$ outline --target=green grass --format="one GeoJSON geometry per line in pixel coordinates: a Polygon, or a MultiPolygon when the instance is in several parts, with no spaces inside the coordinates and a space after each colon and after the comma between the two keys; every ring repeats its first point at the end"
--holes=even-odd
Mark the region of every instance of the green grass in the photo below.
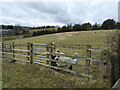
{"type": "Polygon", "coordinates": [[[23,36],[24,35],[14,36],[10,36],[8,35],[7,37],[7,35],[3,37],[0,37],[0,39],[5,40],[14,40],[18,38],[22,38],[23,36]]]}
{"type": "MultiPolygon", "coordinates": [[[[43,66],[35,64],[28,64],[8,63],[9,59],[3,61],[3,87],[8,88],[26,88],[24,87],[31,88],[91,88],[91,87],[95,88],[99,88],[110,87],[109,85],[105,85],[105,83],[101,82],[99,79],[95,80],[91,80],[90,79],[89,84],[86,79],[88,78],[83,78],[79,76],[73,75],[63,72],[59,71],[59,72],[49,68],[47,68],[43,66]]],[[[101,31],[97,30],[95,31],[81,31],[83,32],[78,31],[78,33],[70,33],[56,34],[37,36],[36,37],[26,38],[18,40],[5,41],[4,43],[13,43],[13,42],[17,44],[27,44],[28,42],[33,43],[44,43],[49,44],[47,43],[55,42],[57,46],[67,46],[80,44],[81,45],[93,45],[93,47],[98,48],[102,48],[101,44],[102,45],[104,45],[105,40],[108,33],[113,31],[109,30],[105,30],[101,31]]],[[[76,50],[70,49],[66,50],[64,49],[60,51],[68,54],[72,54],[75,52],[79,52],[82,56],[85,49],[78,49],[76,50]]],[[[24,47],[18,47],[21,48],[26,48],[24,47]]]]}
{"type": "Polygon", "coordinates": [[[3,66],[3,87],[6,88],[90,88],[94,87],[96,88],[105,87],[105,84],[94,80],[94,81],[91,80],[89,84],[87,81],[87,79],[73,75],[71,75],[71,74],[59,71],[59,72],[49,68],[46,68],[46,67],[35,64],[24,64],[12,63],[8,63],[6,59],[6,62],[4,59],[3,66]],[[94,86],[95,85],[97,86],[94,86]]]}
{"type": "Polygon", "coordinates": [[[62,46],[60,45],[64,46],[77,45],[77,44],[84,45],[104,45],[104,41],[106,40],[106,37],[109,32],[112,32],[112,30],[103,30],[99,31],[101,30],[98,30],[94,31],[78,31],[78,34],[77,35],[69,36],[66,35],[60,36],[58,32],[58,35],[54,34],[45,35],[33,37],[21,39],[22,40],[13,40],[5,42],[6,43],[14,43],[12,42],[19,44],[27,44],[28,42],[33,43],[48,43],[55,42],[56,44],[57,45],[62,46]],[[64,36],[66,39],[60,39],[58,38],[63,38],[64,36]]]}

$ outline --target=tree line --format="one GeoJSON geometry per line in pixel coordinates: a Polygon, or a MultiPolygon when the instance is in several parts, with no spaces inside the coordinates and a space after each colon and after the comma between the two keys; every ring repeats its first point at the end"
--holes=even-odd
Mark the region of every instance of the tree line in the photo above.
{"type": "Polygon", "coordinates": [[[116,29],[120,29],[120,22],[117,22],[113,19],[109,19],[105,20],[102,24],[102,25],[95,23],[93,26],[92,24],[88,22],[89,23],[78,24],[70,25],[72,24],[61,26],[63,27],[58,27],[58,29],[56,30],[52,29],[54,30],[45,30],[37,31],[33,33],[33,36],[37,36],[47,34],[58,33],[63,32],[78,31],[82,31],[97,30],[101,30],[116,29]]]}
{"type": "Polygon", "coordinates": [[[61,27],[57,27],[57,30],[53,29],[54,28],[57,26],[49,26],[33,27],[23,27],[19,25],[14,26],[12,25],[1,25],[1,28],[4,29],[13,29],[12,32],[13,33],[7,33],[7,35],[24,35],[24,37],[36,36],[48,34],[57,33],[63,32],[78,31],[83,31],[96,30],[100,30],[115,29],[120,29],[120,22],[117,22],[113,19],[108,19],[104,21],[101,25],[96,23],[92,25],[92,24],[88,22],[89,23],[77,24],[72,25],[72,24],[65,25],[61,27]],[[43,29],[44,27],[44,30],[35,31],[32,33],[30,33],[30,30],[39,29],[43,29]],[[47,28],[50,28],[54,30],[47,30],[47,28]]]}

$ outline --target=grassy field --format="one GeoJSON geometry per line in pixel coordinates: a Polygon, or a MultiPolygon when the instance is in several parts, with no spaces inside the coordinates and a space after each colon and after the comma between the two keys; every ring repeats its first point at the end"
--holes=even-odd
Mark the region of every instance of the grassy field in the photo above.
{"type": "Polygon", "coordinates": [[[68,32],[55,34],[45,35],[33,37],[21,39],[22,40],[14,40],[4,42],[6,43],[14,43],[12,42],[19,44],[27,44],[28,42],[33,43],[48,43],[55,42],[57,46],[58,45],[67,46],[80,44],[81,45],[104,45],[105,40],[106,42],[106,37],[109,33],[110,32],[114,31],[112,30],[100,30],[102,31],[97,30],[95,31],[83,31],[79,32],[81,31],[75,32],[68,32]]]}
{"type": "MultiPolygon", "coordinates": [[[[8,63],[9,60],[8,59],[4,59],[2,69],[3,67],[3,87],[8,88],[26,88],[24,87],[31,88],[100,88],[109,87],[111,86],[107,85],[99,80],[91,80],[88,82],[87,83],[87,78],[80,77],[64,72],[59,71],[59,72],[49,68],[35,64],[30,65],[32,64],[16,63],[8,63]]],[[[93,47],[98,48],[102,48],[103,45],[106,40],[106,36],[107,36],[109,32],[113,32],[110,30],[105,30],[101,31],[98,30],[94,31],[85,31],[79,32],[81,31],[75,32],[70,32],[54,34],[49,35],[45,35],[28,38],[26,38],[18,40],[5,41],[4,43],[13,43],[13,42],[17,44],[27,44],[28,42],[33,43],[44,43],[49,44],[47,43],[55,42],[57,46],[62,46],[79,45],[77,44],[84,45],[93,45],[93,47]]],[[[69,52],[73,53],[74,51],[75,50],[70,51],[70,50],[66,52],[69,52]]],[[[21,48],[23,48],[22,46],[21,48]]]]}
{"type": "Polygon", "coordinates": [[[58,71],[60,72],[50,69],[51,68],[46,68],[42,66],[35,64],[23,64],[13,63],[9,63],[6,61],[8,60],[4,61],[3,66],[3,87],[6,88],[92,88],[96,87],[94,88],[106,87],[104,83],[99,82],[96,80],[92,81],[92,79],[89,84],[87,81],[87,79],[73,75],[72,75],[68,73],[62,72],[58,71]]]}

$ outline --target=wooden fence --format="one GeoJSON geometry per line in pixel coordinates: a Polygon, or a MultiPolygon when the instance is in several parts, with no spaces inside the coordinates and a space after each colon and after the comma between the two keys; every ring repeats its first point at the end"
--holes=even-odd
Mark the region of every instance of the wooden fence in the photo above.
{"type": "Polygon", "coordinates": [[[16,47],[21,46],[25,46],[25,45],[16,44],[12,43],[10,44],[6,44],[2,43],[2,49],[0,50],[2,50],[1,54],[2,52],[2,57],[5,58],[11,58],[5,55],[7,54],[11,55],[12,60],[23,61],[28,62],[32,64],[37,64],[44,65],[44,66],[52,68],[61,70],[75,74],[86,77],[88,77],[88,81],[90,77],[91,78],[94,78],[94,76],[90,74],[93,72],[90,70],[98,68],[99,70],[99,67],[92,67],[91,65],[91,61],[95,61],[99,62],[101,60],[96,60],[96,58],[92,58],[91,55],[93,51],[98,52],[102,51],[100,50],[102,49],[93,49],[91,45],[87,45],[86,48],[86,55],[84,56],[68,55],[59,53],[55,53],[54,49],[55,50],[57,48],[67,48],[69,49],[74,47],[58,47],[52,44],[33,43],[28,43],[26,46],[26,48],[27,49],[21,49],[16,47]],[[84,65],[79,63],[77,64],[76,64],[69,62],[65,62],[67,61],[62,62],[58,60],[54,60],[52,59],[52,55],[53,55],[61,57],[66,57],[74,59],[80,59],[82,61],[81,59],[84,59],[85,64],[84,65]],[[70,66],[75,66],[73,67],[78,66],[74,69],[78,69],[79,71],[79,67],[81,67],[80,72],[73,70],[71,70],[67,67],[70,66]],[[50,63],[53,62],[54,62],[58,64],[60,63],[64,64],[64,66],[60,65],[62,66],[55,66],[50,63]],[[16,56],[26,57],[26,60],[16,58],[16,56]],[[24,53],[24,54],[22,53],[23,51],[24,53]],[[83,69],[85,70],[82,70],[83,69]]]}
{"type": "Polygon", "coordinates": [[[26,46],[27,46],[27,49],[19,49],[14,47],[18,46],[22,46],[21,47],[26,45],[24,45],[20,44],[22,45],[18,44],[10,43],[12,44],[6,44],[2,43],[2,50],[1,48],[2,52],[1,51],[0,53],[2,53],[2,58],[6,58],[11,59],[12,57],[12,60],[23,61],[30,62],[31,60],[30,56],[31,58],[31,45],[29,42],[26,46]],[[15,57],[18,56],[27,57],[27,60],[22,60],[15,57]],[[21,52],[25,52],[27,54],[22,54],[21,52]],[[9,55],[11,56],[5,56],[5,54],[9,55]],[[15,52],[17,51],[20,53],[15,52]]]}

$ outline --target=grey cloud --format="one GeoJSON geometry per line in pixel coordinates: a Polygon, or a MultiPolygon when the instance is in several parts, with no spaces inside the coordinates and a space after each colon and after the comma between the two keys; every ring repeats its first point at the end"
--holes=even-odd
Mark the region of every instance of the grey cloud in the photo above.
{"type": "Polygon", "coordinates": [[[65,2],[20,2],[22,3],[14,2],[16,3],[10,2],[12,3],[2,3],[4,4],[0,5],[0,8],[2,8],[2,13],[3,21],[4,25],[6,23],[12,22],[10,23],[22,24],[35,26],[43,24],[56,24],[54,23],[61,24],[67,24],[74,23],[72,24],[78,23],[89,22],[93,23],[97,22],[100,23],[104,20],[108,18],[112,18],[117,20],[117,2],[110,3],[108,2],[104,3],[100,3],[84,2],[75,2],[69,3],[65,2]]]}

